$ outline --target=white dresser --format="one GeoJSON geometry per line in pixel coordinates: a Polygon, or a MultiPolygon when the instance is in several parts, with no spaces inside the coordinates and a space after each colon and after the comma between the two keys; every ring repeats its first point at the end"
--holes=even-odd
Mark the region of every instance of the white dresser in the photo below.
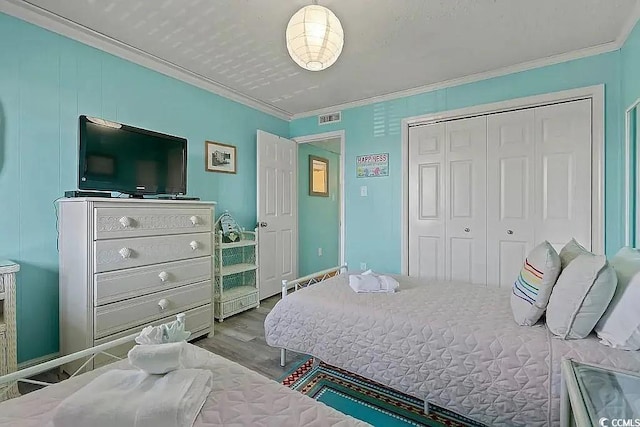
{"type": "MultiPolygon", "coordinates": [[[[137,332],[145,325],[158,324],[172,320],[177,313],[186,312],[186,328],[192,332],[192,338],[213,333],[212,270],[213,236],[212,231],[215,203],[169,200],[86,198],[59,200],[60,346],[62,354],[68,354],[137,332]]],[[[124,356],[134,344],[129,343],[109,351],[116,356],[124,356]]],[[[114,360],[107,356],[98,356],[88,368],[100,366],[114,360]]],[[[65,368],[69,370],[78,367],[72,365],[65,368]]]]}

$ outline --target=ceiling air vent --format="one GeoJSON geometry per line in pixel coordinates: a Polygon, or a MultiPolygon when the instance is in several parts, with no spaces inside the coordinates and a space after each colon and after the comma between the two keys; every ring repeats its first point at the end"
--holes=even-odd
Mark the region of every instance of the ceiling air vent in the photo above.
{"type": "Polygon", "coordinates": [[[321,125],[332,123],[340,122],[341,120],[341,112],[334,112],[332,113],[324,114],[318,116],[318,124],[321,125]]]}

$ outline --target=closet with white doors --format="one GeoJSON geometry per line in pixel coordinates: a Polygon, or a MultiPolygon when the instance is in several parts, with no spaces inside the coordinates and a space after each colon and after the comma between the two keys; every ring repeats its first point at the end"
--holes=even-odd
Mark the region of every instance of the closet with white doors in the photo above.
{"type": "Polygon", "coordinates": [[[574,236],[584,247],[591,248],[592,232],[592,149],[591,98],[537,107],[417,125],[409,127],[409,226],[408,253],[409,275],[430,278],[509,287],[517,275],[528,252],[539,242],[547,240],[558,249],[574,236]]]}

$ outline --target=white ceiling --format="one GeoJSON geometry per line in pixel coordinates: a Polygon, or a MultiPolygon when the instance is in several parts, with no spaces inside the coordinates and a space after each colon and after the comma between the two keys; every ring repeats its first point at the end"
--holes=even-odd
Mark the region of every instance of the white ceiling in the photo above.
{"type": "Polygon", "coordinates": [[[141,51],[171,67],[219,88],[221,94],[230,93],[236,98],[283,116],[295,115],[486,72],[596,46],[596,51],[613,50],[635,21],[639,0],[320,0],[319,4],[331,8],[342,22],[345,34],[345,47],[336,64],[324,71],[312,72],[301,69],[288,56],[284,40],[285,27],[292,14],[311,0],[28,0],[0,0],[13,6],[26,7],[65,23],[69,21],[92,30],[141,51]]]}

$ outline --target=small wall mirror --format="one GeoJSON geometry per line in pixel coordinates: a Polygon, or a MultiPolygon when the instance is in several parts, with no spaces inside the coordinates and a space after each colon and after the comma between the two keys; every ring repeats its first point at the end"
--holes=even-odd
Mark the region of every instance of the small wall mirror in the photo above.
{"type": "Polygon", "coordinates": [[[329,164],[327,159],[311,155],[309,157],[309,196],[317,196],[328,197],[329,193],[329,184],[328,180],[329,176],[329,164]]]}
{"type": "Polygon", "coordinates": [[[640,243],[640,206],[633,200],[640,200],[640,185],[637,181],[640,168],[640,159],[638,147],[640,147],[640,99],[626,109],[625,120],[625,197],[625,245],[630,246],[638,246],[640,243]]]}

